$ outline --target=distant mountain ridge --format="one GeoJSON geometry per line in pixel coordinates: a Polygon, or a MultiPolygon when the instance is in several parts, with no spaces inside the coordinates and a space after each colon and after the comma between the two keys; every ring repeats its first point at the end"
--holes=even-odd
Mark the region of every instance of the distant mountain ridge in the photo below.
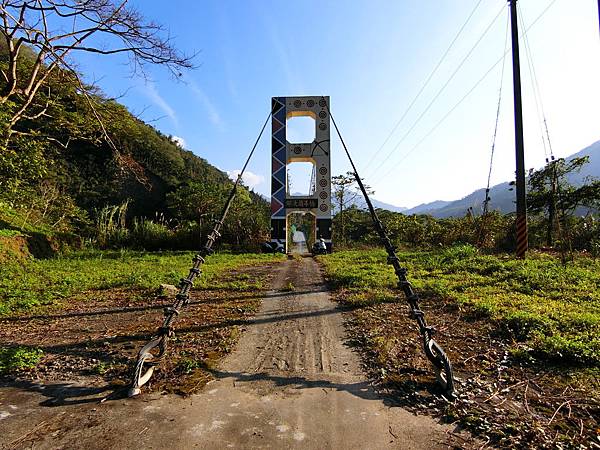
{"type": "MultiPolygon", "coordinates": [[[[395,212],[403,212],[408,209],[405,207],[401,207],[383,202],[371,197],[370,198],[371,202],[375,208],[384,209],[395,212]]],[[[362,195],[360,193],[352,204],[347,207],[354,206],[363,209],[367,209],[366,203],[362,195]]],[[[294,192],[291,196],[303,196],[304,194],[298,192],[294,192]]],[[[335,209],[335,203],[334,205],[334,211],[335,209]]]]}
{"type": "MultiPolygon", "coordinates": [[[[416,214],[423,214],[430,215],[437,218],[443,218],[464,216],[469,208],[473,208],[473,210],[476,214],[481,212],[483,207],[483,202],[485,198],[485,188],[481,188],[458,200],[452,201],[443,201],[439,200],[432,202],[419,205],[413,208],[408,209],[402,212],[407,215],[416,214]]],[[[582,185],[586,178],[591,177],[596,177],[600,178],[600,140],[565,159],[570,160],[577,157],[589,156],[589,163],[585,165],[579,173],[571,174],[568,177],[568,181],[572,184],[577,186],[582,185]]],[[[489,206],[490,210],[496,210],[505,214],[516,211],[514,201],[515,194],[508,182],[504,182],[496,185],[490,188],[490,202],[489,206]]]]}
{"type": "MultiPolygon", "coordinates": [[[[376,198],[370,197],[371,202],[376,209],[383,209],[394,212],[400,212],[405,213],[408,208],[394,205],[377,200],[376,198]]],[[[354,203],[356,207],[363,209],[367,208],[366,203],[362,195],[359,195],[357,199],[354,203]]]]}
{"type": "MultiPolygon", "coordinates": [[[[402,207],[380,201],[375,198],[371,197],[374,208],[384,209],[389,211],[402,213],[406,215],[430,215],[436,218],[460,217],[465,215],[470,207],[477,214],[481,213],[485,196],[485,188],[480,188],[460,199],[451,201],[439,200],[421,204],[411,208],[402,207]]],[[[570,160],[577,157],[589,156],[589,163],[585,165],[579,173],[568,175],[568,182],[579,187],[589,177],[600,177],[600,140],[583,149],[565,159],[570,160]]],[[[507,181],[490,187],[490,210],[497,210],[504,214],[515,212],[515,193],[507,181]]],[[[366,204],[362,195],[358,195],[353,205],[362,209],[366,209],[366,204]]],[[[299,193],[293,193],[294,196],[303,195],[299,193]]]]}

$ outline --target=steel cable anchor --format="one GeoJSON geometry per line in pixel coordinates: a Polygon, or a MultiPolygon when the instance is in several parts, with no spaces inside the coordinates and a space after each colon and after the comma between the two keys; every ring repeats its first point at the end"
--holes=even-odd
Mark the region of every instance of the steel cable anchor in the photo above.
{"type": "Polygon", "coordinates": [[[454,384],[452,366],[448,357],[442,348],[431,336],[435,331],[433,327],[428,326],[423,313],[418,306],[419,297],[414,291],[411,284],[407,279],[407,269],[400,266],[400,262],[394,247],[386,233],[385,229],[374,208],[364,185],[335,120],[324,97],[322,97],[335,129],[351,165],[355,179],[362,193],[368,208],[375,229],[388,255],[387,262],[393,267],[398,279],[398,287],[402,290],[409,305],[411,318],[417,321],[420,333],[423,338],[425,355],[432,363],[437,381],[446,396],[452,398],[454,394],[454,384]]]}
{"type": "Polygon", "coordinates": [[[201,273],[201,266],[205,263],[205,258],[214,252],[213,246],[221,235],[221,229],[237,192],[238,186],[273,112],[272,110],[267,117],[242,169],[238,175],[236,180],[223,207],[220,218],[214,221],[214,226],[207,238],[204,246],[196,256],[192,259],[193,263],[186,278],[180,279],[179,290],[175,297],[175,302],[164,309],[164,319],[162,325],[148,343],[139,350],[133,372],[132,381],[128,393],[129,398],[141,394],[141,387],[149,381],[153,374],[156,366],[166,353],[168,340],[173,335],[172,324],[176,316],[178,316],[181,308],[190,302],[189,293],[194,281],[201,273]],[[151,352],[158,348],[157,354],[151,352]],[[146,365],[150,366],[145,370],[144,369],[146,365]]]}

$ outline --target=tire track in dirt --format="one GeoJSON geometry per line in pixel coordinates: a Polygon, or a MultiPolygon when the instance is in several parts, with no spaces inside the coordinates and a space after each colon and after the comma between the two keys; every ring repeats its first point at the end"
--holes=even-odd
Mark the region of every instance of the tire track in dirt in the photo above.
{"type": "Polygon", "coordinates": [[[427,417],[414,415],[378,397],[362,370],[359,355],[343,344],[346,339],[342,313],[330,299],[317,263],[311,258],[297,258],[283,262],[274,280],[271,294],[263,300],[262,308],[240,340],[236,349],[213,373],[218,379],[208,385],[205,392],[193,400],[205,402],[205,408],[195,419],[198,423],[187,433],[196,433],[202,440],[201,448],[227,448],[378,449],[389,448],[430,449],[452,447],[450,428],[439,424],[427,417]]]}

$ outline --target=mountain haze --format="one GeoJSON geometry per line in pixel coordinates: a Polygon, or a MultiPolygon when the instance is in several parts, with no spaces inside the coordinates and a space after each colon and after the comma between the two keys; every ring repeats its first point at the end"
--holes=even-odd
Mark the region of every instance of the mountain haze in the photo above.
{"type": "MultiPolygon", "coordinates": [[[[469,208],[473,208],[473,210],[476,214],[481,213],[485,196],[485,188],[481,188],[458,200],[452,201],[436,201],[419,205],[413,208],[403,211],[404,214],[426,214],[438,218],[443,218],[464,216],[469,208]]],[[[600,140],[565,159],[570,160],[577,157],[589,156],[589,163],[583,166],[582,170],[578,173],[571,174],[567,177],[569,182],[576,186],[582,185],[588,177],[600,177],[600,140]]],[[[490,188],[490,210],[497,210],[505,214],[510,213],[515,211],[515,193],[507,181],[496,185],[490,188]]]]}

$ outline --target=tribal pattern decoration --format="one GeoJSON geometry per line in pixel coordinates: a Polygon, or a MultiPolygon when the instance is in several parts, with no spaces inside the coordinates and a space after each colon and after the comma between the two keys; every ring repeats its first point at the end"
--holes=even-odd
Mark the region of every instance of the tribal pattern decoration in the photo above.
{"type": "Polygon", "coordinates": [[[331,250],[331,185],[329,97],[315,96],[301,97],[272,97],[272,165],[271,188],[271,242],[286,245],[287,216],[294,212],[309,212],[315,216],[316,231],[315,236],[324,239],[329,250],[331,250]],[[293,162],[311,162],[314,166],[314,190],[307,196],[290,196],[287,187],[287,165],[293,162]],[[286,133],[286,119],[297,116],[308,116],[313,118],[315,123],[315,138],[312,142],[298,143],[288,143],[286,133]]]}

